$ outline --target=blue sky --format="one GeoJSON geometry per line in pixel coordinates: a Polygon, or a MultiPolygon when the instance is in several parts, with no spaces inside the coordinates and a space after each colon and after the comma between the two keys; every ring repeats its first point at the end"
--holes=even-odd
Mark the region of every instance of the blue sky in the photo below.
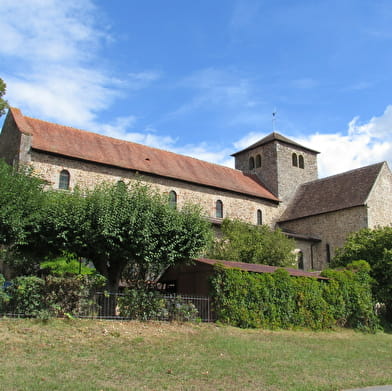
{"type": "Polygon", "coordinates": [[[185,154],[216,163],[233,166],[231,154],[273,131],[272,112],[277,111],[275,130],[320,152],[319,161],[320,176],[324,176],[384,160],[392,161],[392,2],[381,0],[278,0],[274,1],[236,0],[101,1],[95,0],[0,0],[0,29],[3,38],[0,47],[0,75],[7,84],[7,98],[12,106],[18,107],[27,115],[185,154]]]}

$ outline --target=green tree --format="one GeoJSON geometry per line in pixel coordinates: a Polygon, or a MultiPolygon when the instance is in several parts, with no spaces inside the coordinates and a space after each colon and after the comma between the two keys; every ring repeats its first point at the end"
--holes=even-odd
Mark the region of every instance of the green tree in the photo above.
{"type": "Polygon", "coordinates": [[[0,78],[0,117],[5,114],[5,112],[8,106],[8,102],[6,100],[2,99],[6,92],[6,85],[4,81],[0,78]]]}
{"type": "Polygon", "coordinates": [[[222,224],[222,237],[218,237],[214,242],[208,254],[210,258],[250,263],[254,263],[278,266],[286,267],[295,265],[296,260],[293,251],[295,247],[294,241],[288,238],[279,230],[273,230],[265,225],[257,226],[249,224],[236,220],[225,219],[222,224]]]}
{"type": "Polygon", "coordinates": [[[0,160],[0,246],[9,248],[13,248],[14,246],[27,243],[30,231],[35,229],[41,218],[41,210],[44,198],[43,186],[44,182],[39,178],[35,176],[30,168],[26,167],[22,167],[18,169],[11,167],[2,160],[0,160]]]}
{"type": "Polygon", "coordinates": [[[136,280],[155,279],[162,270],[168,266],[187,261],[198,255],[206,245],[211,234],[210,226],[201,216],[201,211],[189,205],[181,210],[175,210],[168,205],[167,199],[139,183],[130,187],[121,182],[116,184],[102,184],[84,194],[77,190],[73,192],[50,192],[42,216],[42,224],[32,236],[29,251],[33,249],[37,255],[49,254],[54,257],[61,251],[67,251],[92,262],[99,273],[107,278],[107,289],[116,292],[127,268],[127,276],[136,280]]]}
{"type": "Polygon", "coordinates": [[[345,266],[353,261],[364,260],[368,262],[371,268],[370,274],[374,281],[372,286],[373,294],[378,301],[385,304],[387,316],[392,320],[392,227],[380,227],[375,229],[363,229],[350,235],[347,239],[343,247],[337,250],[336,255],[333,260],[332,267],[345,266]]]}

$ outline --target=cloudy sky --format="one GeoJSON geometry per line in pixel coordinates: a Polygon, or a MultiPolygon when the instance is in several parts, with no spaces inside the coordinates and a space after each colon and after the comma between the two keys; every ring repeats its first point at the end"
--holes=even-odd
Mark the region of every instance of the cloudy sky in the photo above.
{"type": "Polygon", "coordinates": [[[26,115],[182,153],[220,164],[233,166],[231,154],[275,130],[320,152],[319,161],[320,176],[324,176],[385,160],[392,166],[392,4],[391,0],[203,0],[195,1],[173,0],[110,0],[0,0],[0,76],[7,84],[7,99],[12,106],[20,108],[26,115]],[[277,112],[276,121],[272,123],[272,112],[277,112]]]}

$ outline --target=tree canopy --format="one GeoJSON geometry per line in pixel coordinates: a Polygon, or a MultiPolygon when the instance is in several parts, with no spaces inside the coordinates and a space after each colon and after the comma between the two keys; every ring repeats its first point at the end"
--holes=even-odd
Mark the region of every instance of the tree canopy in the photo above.
{"type": "Polygon", "coordinates": [[[41,209],[43,204],[44,198],[42,189],[44,182],[40,179],[33,175],[32,170],[27,167],[13,168],[0,159],[0,245],[10,247],[22,244],[27,243],[28,238],[30,231],[36,227],[41,217],[41,209]]]}
{"type": "Polygon", "coordinates": [[[211,235],[209,223],[202,218],[200,210],[193,206],[186,206],[181,211],[171,208],[166,198],[140,183],[130,186],[121,182],[114,184],[100,184],[95,189],[82,193],[78,190],[71,192],[51,191],[47,193],[47,201],[43,209],[41,226],[32,234],[29,252],[33,248],[37,255],[50,251],[54,258],[61,251],[67,251],[92,262],[99,273],[106,277],[108,282],[108,290],[117,291],[120,279],[125,277],[124,271],[129,279],[144,280],[156,278],[162,270],[168,266],[187,261],[199,255],[208,242],[211,235]]]}
{"type": "Polygon", "coordinates": [[[364,260],[368,262],[371,268],[370,276],[374,278],[373,289],[373,293],[376,299],[386,305],[388,315],[392,320],[392,227],[380,227],[375,229],[366,228],[350,235],[347,239],[343,247],[337,250],[336,255],[333,260],[333,266],[345,266],[353,261],[364,260]]]}
{"type": "Polygon", "coordinates": [[[216,239],[209,251],[208,256],[212,258],[226,260],[250,263],[254,263],[286,267],[296,265],[296,259],[293,251],[295,247],[294,241],[288,238],[279,230],[273,230],[265,225],[261,225],[257,226],[245,223],[239,220],[235,220],[225,219],[222,224],[222,237],[216,239]]]}
{"type": "Polygon", "coordinates": [[[0,78],[0,117],[5,114],[5,112],[8,106],[8,102],[4,99],[3,98],[6,92],[6,85],[4,81],[0,78]]]}

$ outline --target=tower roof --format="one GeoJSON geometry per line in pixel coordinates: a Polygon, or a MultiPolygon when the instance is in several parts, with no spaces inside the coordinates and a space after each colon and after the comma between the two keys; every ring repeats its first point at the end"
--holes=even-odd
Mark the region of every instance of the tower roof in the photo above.
{"type": "Polygon", "coordinates": [[[268,135],[250,146],[231,155],[231,156],[235,156],[239,154],[263,145],[270,143],[274,141],[278,141],[287,144],[295,146],[312,153],[316,154],[320,153],[319,152],[304,146],[276,132],[273,132],[268,135]]]}

